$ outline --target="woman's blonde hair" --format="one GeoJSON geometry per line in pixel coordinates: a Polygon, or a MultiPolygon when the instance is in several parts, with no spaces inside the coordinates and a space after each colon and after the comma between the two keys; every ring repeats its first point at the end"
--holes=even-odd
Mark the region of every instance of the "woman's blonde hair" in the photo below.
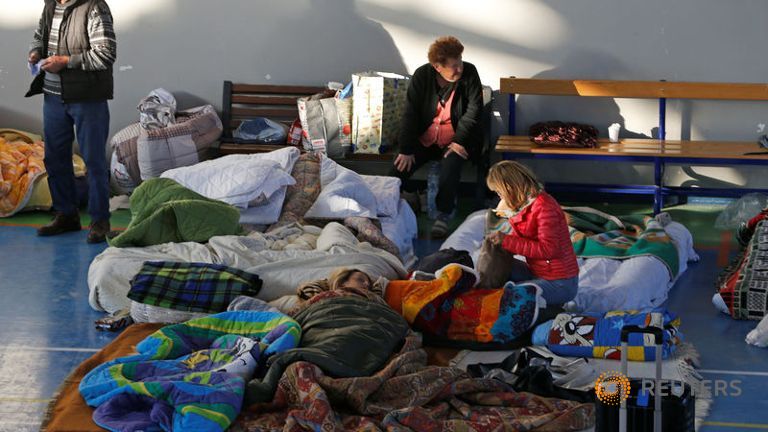
{"type": "Polygon", "coordinates": [[[430,46],[428,52],[428,59],[431,64],[439,64],[444,65],[449,58],[457,59],[463,54],[464,47],[456,37],[452,36],[443,36],[436,39],[430,46]]]}
{"type": "Polygon", "coordinates": [[[487,185],[489,189],[500,194],[507,204],[514,208],[518,208],[526,203],[529,198],[534,197],[540,193],[542,188],[536,177],[529,168],[515,161],[505,160],[494,164],[490,169],[486,181],[487,185]]]}
{"type": "Polygon", "coordinates": [[[331,290],[335,290],[340,289],[345,282],[347,282],[352,275],[357,272],[364,274],[368,280],[371,287],[373,282],[368,274],[358,269],[352,268],[340,268],[335,270],[331,273],[327,279],[329,285],[331,290]]]}

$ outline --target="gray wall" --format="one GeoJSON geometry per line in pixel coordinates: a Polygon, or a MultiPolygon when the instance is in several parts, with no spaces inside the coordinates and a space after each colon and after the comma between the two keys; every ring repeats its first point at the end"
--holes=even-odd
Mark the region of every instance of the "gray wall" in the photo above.
{"type": "MultiPolygon", "coordinates": [[[[425,61],[426,46],[439,34],[454,34],[466,44],[465,60],[477,64],[484,82],[497,90],[500,76],[564,78],[748,82],[768,82],[768,60],[764,45],[768,38],[768,4],[762,0],[505,0],[421,0],[297,0],[282,2],[259,0],[111,0],[118,38],[115,100],[111,103],[113,132],[138,119],[135,104],[152,89],[162,86],[176,95],[181,109],[207,102],[220,107],[222,81],[286,84],[321,84],[330,80],[347,81],[351,72],[370,69],[409,73],[425,61]]],[[[43,1],[0,0],[0,126],[41,132],[41,98],[23,99],[29,79],[25,63],[28,47],[43,1]]],[[[532,122],[557,119],[593,123],[604,135],[607,124],[618,122],[623,125],[623,136],[652,136],[658,118],[655,101],[522,97],[518,105],[518,131],[525,131],[532,122]]],[[[669,101],[666,137],[692,139],[755,140],[768,122],[768,103],[669,101]]],[[[673,183],[691,180],[709,185],[719,177],[733,185],[765,186],[760,169],[696,168],[685,171],[671,170],[668,176],[673,183]]],[[[575,166],[548,162],[535,168],[546,179],[584,181],[593,179],[596,166],[585,162],[575,166]]],[[[646,166],[598,166],[604,177],[649,182],[650,172],[646,166]]],[[[497,99],[496,131],[505,132],[506,99],[497,99]]]]}

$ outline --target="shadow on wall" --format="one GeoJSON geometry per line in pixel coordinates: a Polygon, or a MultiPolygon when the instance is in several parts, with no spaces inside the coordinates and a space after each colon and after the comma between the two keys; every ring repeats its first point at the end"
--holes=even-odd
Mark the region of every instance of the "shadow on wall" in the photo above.
{"type": "MultiPolygon", "coordinates": [[[[601,136],[607,136],[607,127],[613,123],[621,124],[621,138],[653,138],[648,135],[628,130],[618,105],[613,98],[591,97],[577,97],[522,95],[517,97],[517,134],[527,133],[529,126],[536,122],[553,120],[570,121],[591,124],[597,128],[601,136]]],[[[569,54],[559,67],[541,72],[530,78],[545,79],[622,79],[628,75],[628,71],[618,59],[599,52],[580,50],[569,54]]]]}
{"type": "Polygon", "coordinates": [[[329,81],[349,82],[351,73],[371,69],[405,73],[406,67],[392,38],[381,25],[360,15],[353,0],[307,0],[287,2],[232,0],[222,3],[201,0],[175,1],[173,6],[165,8],[166,12],[144,17],[138,25],[121,25],[115,17],[118,34],[118,61],[121,66],[116,69],[116,97],[113,103],[113,128],[121,128],[136,120],[136,104],[153,89],[162,87],[180,97],[179,108],[187,107],[187,103],[210,102],[220,110],[222,82],[226,80],[245,83],[274,84],[321,85],[329,81]]]}
{"type": "MultiPolygon", "coordinates": [[[[516,107],[516,135],[527,135],[529,127],[536,122],[557,120],[590,124],[596,127],[602,137],[607,136],[607,127],[614,122],[622,125],[621,138],[651,138],[651,136],[634,131],[627,130],[625,120],[617,103],[613,98],[518,95],[516,107]]],[[[653,168],[623,163],[609,164],[593,161],[566,162],[562,161],[533,161],[531,166],[544,180],[560,182],[583,183],[596,182],[600,183],[653,184],[653,168]],[[593,174],[600,173],[599,177],[593,174]]],[[[620,61],[613,57],[595,51],[579,50],[570,53],[559,67],[541,72],[530,78],[545,79],[622,79],[628,75],[628,71],[620,61]]]]}

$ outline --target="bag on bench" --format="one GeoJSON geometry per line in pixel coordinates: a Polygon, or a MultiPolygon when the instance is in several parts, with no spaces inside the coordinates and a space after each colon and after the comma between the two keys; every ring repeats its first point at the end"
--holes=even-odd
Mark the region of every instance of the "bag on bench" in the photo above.
{"type": "Polygon", "coordinates": [[[597,142],[598,132],[596,128],[590,125],[575,123],[568,123],[556,121],[534,123],[530,128],[529,133],[531,139],[536,145],[552,147],[583,148],[593,148],[597,147],[597,142]]]}
{"type": "Polygon", "coordinates": [[[351,99],[338,99],[334,97],[325,97],[322,93],[308,98],[299,98],[297,102],[303,133],[307,139],[305,143],[305,150],[318,153],[324,153],[334,159],[344,158],[351,150],[352,141],[351,137],[352,103],[351,99]]]}

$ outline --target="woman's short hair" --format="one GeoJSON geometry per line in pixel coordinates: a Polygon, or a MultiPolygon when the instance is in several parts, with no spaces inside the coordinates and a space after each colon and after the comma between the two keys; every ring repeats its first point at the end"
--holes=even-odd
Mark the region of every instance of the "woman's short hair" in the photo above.
{"type": "Polygon", "coordinates": [[[428,59],[431,64],[439,64],[444,65],[449,58],[457,59],[463,54],[464,47],[456,37],[452,36],[443,36],[436,39],[430,46],[428,52],[428,59]]]}
{"type": "Polygon", "coordinates": [[[516,161],[505,160],[496,163],[490,169],[486,181],[488,188],[492,190],[500,193],[505,200],[512,201],[507,203],[511,206],[516,207],[522,206],[528,199],[537,195],[541,192],[542,187],[536,177],[530,169],[516,161]]]}

